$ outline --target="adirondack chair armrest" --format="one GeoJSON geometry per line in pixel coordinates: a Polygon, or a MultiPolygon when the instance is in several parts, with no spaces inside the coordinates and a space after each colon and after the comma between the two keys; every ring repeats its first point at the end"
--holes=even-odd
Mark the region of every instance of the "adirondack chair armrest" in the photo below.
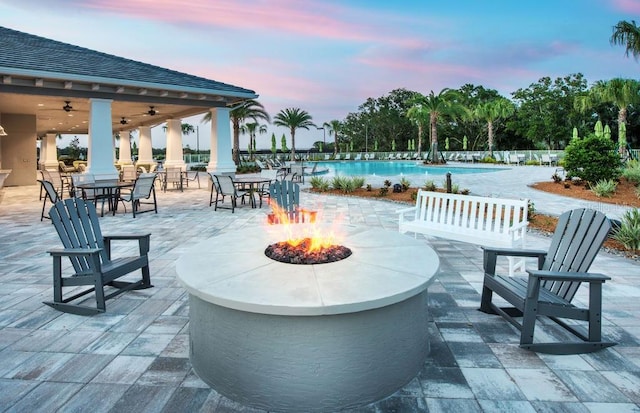
{"type": "Polygon", "coordinates": [[[103,238],[108,257],[111,258],[111,240],[138,240],[139,244],[139,250],[141,256],[148,254],[150,247],[150,237],[151,233],[146,233],[144,234],[123,234],[107,235],[103,235],[103,238]]]}
{"type": "Polygon", "coordinates": [[[610,277],[603,274],[597,273],[575,272],[562,272],[538,270],[527,270],[529,276],[538,278],[542,281],[544,280],[559,281],[594,282],[604,282],[611,279],[610,277]]]}
{"type": "Polygon", "coordinates": [[[517,257],[538,257],[538,268],[541,267],[548,252],[543,250],[521,249],[500,248],[494,247],[482,247],[484,254],[483,264],[485,273],[491,275],[495,275],[495,270],[497,258],[498,256],[517,257]]]}
{"type": "Polygon", "coordinates": [[[110,240],[132,240],[141,239],[146,237],[150,237],[151,233],[147,233],[143,234],[128,234],[102,235],[105,240],[109,239],[110,240]]]}
{"type": "Polygon", "coordinates": [[[66,248],[64,249],[54,249],[46,251],[52,256],[59,256],[57,257],[66,256],[88,256],[98,254],[103,249],[99,248],[66,248]]]}

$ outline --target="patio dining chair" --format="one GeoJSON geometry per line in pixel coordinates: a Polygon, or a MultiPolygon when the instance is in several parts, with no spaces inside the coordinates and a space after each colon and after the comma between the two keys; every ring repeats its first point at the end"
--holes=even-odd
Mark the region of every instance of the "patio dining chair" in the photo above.
{"type": "Polygon", "coordinates": [[[171,184],[176,188],[180,189],[180,191],[183,191],[183,175],[181,167],[169,167],[165,169],[163,185],[163,190],[166,192],[168,185],[171,184]]]}
{"type": "Polygon", "coordinates": [[[231,209],[233,214],[237,205],[237,199],[249,195],[248,191],[238,190],[233,181],[233,177],[229,175],[212,174],[211,175],[213,182],[210,197],[210,201],[209,206],[215,203],[214,208],[217,212],[219,205],[224,203],[225,197],[229,197],[231,201],[230,206],[220,206],[220,208],[231,209]],[[214,190],[216,193],[215,202],[213,199],[214,190]]]}
{"type": "Polygon", "coordinates": [[[137,170],[136,166],[132,165],[122,165],[120,172],[120,180],[124,182],[132,182],[136,180],[137,178],[137,170]]]}
{"type": "MultiPolygon", "coordinates": [[[[155,191],[155,185],[156,173],[146,173],[140,175],[136,180],[132,189],[127,194],[120,194],[119,201],[123,202],[123,206],[127,202],[131,203],[133,218],[136,218],[136,213],[153,212],[157,213],[157,203],[155,191]],[[141,204],[153,205],[153,208],[144,210],[140,210],[141,204]]],[[[125,207],[125,213],[126,211],[126,205],[125,207]]]]}
{"type": "Polygon", "coordinates": [[[44,180],[37,180],[41,185],[41,189],[44,193],[43,198],[43,205],[41,215],[41,222],[45,218],[50,219],[49,215],[45,215],[45,210],[48,199],[51,204],[54,204],[60,200],[57,192],[53,186],[51,182],[44,180]]]}

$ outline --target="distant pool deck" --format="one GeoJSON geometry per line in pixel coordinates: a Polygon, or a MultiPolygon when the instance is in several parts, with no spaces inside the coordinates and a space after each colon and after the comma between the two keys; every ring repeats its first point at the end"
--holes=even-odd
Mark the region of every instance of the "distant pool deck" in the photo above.
{"type": "MultiPolygon", "coordinates": [[[[444,172],[439,174],[427,173],[430,169],[422,170],[418,173],[385,175],[355,174],[365,178],[366,182],[374,187],[381,187],[387,179],[396,184],[403,178],[407,179],[413,187],[423,186],[427,181],[432,181],[439,187],[443,187],[446,172],[451,172],[453,184],[457,184],[460,189],[469,189],[473,195],[489,196],[506,198],[529,199],[533,201],[536,212],[553,215],[558,215],[570,208],[594,208],[604,213],[611,218],[619,219],[630,207],[602,202],[593,202],[554,195],[530,188],[533,183],[552,180],[551,176],[556,172],[557,166],[510,166],[502,165],[479,167],[475,164],[456,162],[449,162],[445,165],[429,167],[438,168],[444,172]]],[[[330,180],[335,174],[331,172],[320,176],[330,180]]],[[[320,162],[318,169],[331,162],[320,162]]],[[[337,161],[336,163],[352,163],[356,161],[337,161]]],[[[397,162],[417,162],[415,161],[385,161],[390,163],[397,162]]],[[[361,163],[376,162],[374,161],[364,161],[361,163]]],[[[309,181],[307,176],[307,186],[309,181]]]]}

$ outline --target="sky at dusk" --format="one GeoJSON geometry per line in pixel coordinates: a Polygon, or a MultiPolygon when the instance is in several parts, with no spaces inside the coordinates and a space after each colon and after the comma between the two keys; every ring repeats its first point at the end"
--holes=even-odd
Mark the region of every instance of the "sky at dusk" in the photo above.
{"type": "MultiPolygon", "coordinates": [[[[271,117],[288,106],[307,110],[317,125],[334,119],[342,120],[369,98],[378,98],[399,87],[427,94],[432,90],[437,93],[444,88],[458,88],[467,83],[498,90],[505,98],[545,76],[554,78],[580,72],[591,83],[616,77],[638,78],[640,63],[624,55],[624,46],[612,46],[609,41],[613,26],[620,20],[640,20],[640,0],[461,0],[451,1],[417,0],[376,1],[370,0],[70,0],[0,0],[0,25],[13,29],[254,90],[271,117]]],[[[307,148],[315,141],[323,139],[322,130],[297,130],[296,148],[307,148]]],[[[289,137],[288,130],[270,126],[267,134],[258,136],[258,147],[269,148],[271,132],[289,137]]],[[[200,128],[200,148],[208,148],[208,125],[200,123],[200,117],[184,120],[200,128]]],[[[154,147],[164,147],[163,132],[154,130],[154,147]]],[[[195,136],[185,136],[182,142],[196,148],[195,136]]],[[[248,136],[241,136],[241,149],[247,146],[248,136]]]]}

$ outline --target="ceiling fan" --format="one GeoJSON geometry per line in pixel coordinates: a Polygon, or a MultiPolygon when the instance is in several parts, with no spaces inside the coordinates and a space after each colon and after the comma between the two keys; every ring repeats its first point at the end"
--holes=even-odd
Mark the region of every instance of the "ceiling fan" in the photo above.
{"type": "Polygon", "coordinates": [[[65,105],[62,108],[63,110],[67,112],[71,112],[73,109],[74,108],[70,105],[70,101],[65,101],[65,105]]]}
{"type": "Polygon", "coordinates": [[[146,113],[149,114],[151,116],[153,116],[157,114],[158,113],[154,108],[154,106],[150,106],[150,110],[146,113]]]}
{"type": "Polygon", "coordinates": [[[126,118],[124,117],[122,117],[120,121],[120,124],[124,125],[128,124],[128,122],[126,118]]]}

